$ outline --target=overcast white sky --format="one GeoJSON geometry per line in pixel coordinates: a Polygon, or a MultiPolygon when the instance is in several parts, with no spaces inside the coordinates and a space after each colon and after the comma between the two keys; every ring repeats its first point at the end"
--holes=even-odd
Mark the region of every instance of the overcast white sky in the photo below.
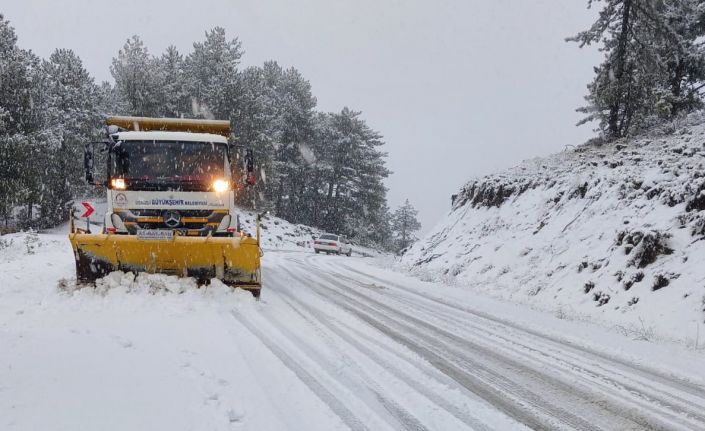
{"type": "Polygon", "coordinates": [[[362,111],[367,122],[386,137],[389,167],[395,172],[387,182],[392,209],[408,198],[419,209],[424,231],[434,225],[450,207],[450,197],[470,178],[514,165],[522,160],[562,150],[568,144],[579,144],[592,135],[590,128],[573,126],[580,117],[573,110],[582,103],[586,85],[601,55],[564,42],[564,38],[590,26],[596,11],[586,10],[586,1],[544,0],[296,0],[203,0],[184,2],[172,0],[11,0],[0,9],[18,32],[20,46],[47,58],[54,48],[73,48],[97,80],[111,80],[108,65],[129,36],[139,34],[154,55],[173,43],[186,54],[194,41],[203,39],[205,30],[222,25],[231,37],[239,37],[246,51],[242,65],[256,65],[271,59],[300,70],[312,85],[320,110],[336,111],[345,106],[362,111]]]}

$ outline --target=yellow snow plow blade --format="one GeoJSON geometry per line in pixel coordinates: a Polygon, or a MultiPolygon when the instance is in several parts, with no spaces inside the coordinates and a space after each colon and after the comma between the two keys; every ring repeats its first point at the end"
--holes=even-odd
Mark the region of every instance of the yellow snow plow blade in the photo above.
{"type": "Polygon", "coordinates": [[[255,296],[259,296],[260,285],[260,248],[256,239],[247,237],[197,237],[175,236],[171,239],[162,240],[144,239],[131,235],[77,233],[69,234],[76,261],[77,278],[79,282],[93,282],[97,279],[117,270],[136,272],[161,273],[194,277],[203,282],[215,277],[226,284],[250,290],[255,296]]]}

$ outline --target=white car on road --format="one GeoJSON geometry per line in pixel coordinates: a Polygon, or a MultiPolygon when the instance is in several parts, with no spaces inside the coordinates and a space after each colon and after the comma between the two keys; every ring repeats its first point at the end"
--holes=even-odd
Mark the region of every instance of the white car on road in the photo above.
{"type": "Polygon", "coordinates": [[[344,254],[351,257],[352,251],[352,245],[344,236],[333,234],[324,234],[314,241],[314,249],[316,253],[324,252],[328,254],[334,253],[335,254],[344,254]]]}

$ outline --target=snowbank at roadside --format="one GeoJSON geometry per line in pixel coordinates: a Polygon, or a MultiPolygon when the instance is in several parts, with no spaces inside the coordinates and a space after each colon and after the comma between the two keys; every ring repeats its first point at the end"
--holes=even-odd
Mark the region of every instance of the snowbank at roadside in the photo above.
{"type": "MultiPolygon", "coordinates": [[[[322,233],[320,230],[304,225],[294,224],[280,218],[269,215],[267,215],[262,218],[261,224],[262,242],[262,248],[265,249],[299,251],[303,249],[313,250],[313,245],[314,237],[318,237],[322,233]]],[[[256,214],[246,210],[242,210],[240,214],[240,222],[243,229],[247,232],[254,236],[256,235],[256,214]]]]}
{"type": "Polygon", "coordinates": [[[280,430],[290,426],[296,429],[341,429],[340,421],[303,385],[296,385],[296,378],[272,356],[257,352],[257,362],[241,347],[256,345],[258,341],[237,321],[236,316],[258,315],[265,304],[258,302],[246,291],[229,288],[214,280],[209,286],[197,288],[193,280],[163,275],[135,275],[115,272],[97,283],[96,287],[76,287],[74,283],[74,258],[64,228],[54,233],[19,233],[1,236],[4,245],[0,249],[0,430],[56,429],[79,429],[222,430],[245,429],[280,430]],[[274,381],[283,382],[292,401],[291,407],[274,412],[269,408],[271,388],[262,387],[260,373],[267,373],[274,381]]]}
{"type": "MultiPolygon", "coordinates": [[[[291,223],[283,219],[268,215],[262,219],[262,248],[266,250],[309,251],[313,251],[313,244],[314,240],[325,232],[313,227],[291,223]]],[[[245,231],[255,235],[256,229],[256,214],[248,211],[242,210],[240,217],[240,221],[245,231]]],[[[373,248],[353,244],[353,253],[361,256],[372,257],[383,255],[385,253],[373,248]]]]}

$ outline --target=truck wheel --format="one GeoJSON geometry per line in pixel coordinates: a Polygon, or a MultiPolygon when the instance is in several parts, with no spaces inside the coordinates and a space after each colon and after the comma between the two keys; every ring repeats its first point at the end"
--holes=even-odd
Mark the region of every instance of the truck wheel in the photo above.
{"type": "Polygon", "coordinates": [[[318,254],[320,253],[320,250],[315,250],[315,253],[318,254]]]}
{"type": "Polygon", "coordinates": [[[350,250],[347,254],[347,255],[349,258],[352,254],[352,250],[350,250]]]}

